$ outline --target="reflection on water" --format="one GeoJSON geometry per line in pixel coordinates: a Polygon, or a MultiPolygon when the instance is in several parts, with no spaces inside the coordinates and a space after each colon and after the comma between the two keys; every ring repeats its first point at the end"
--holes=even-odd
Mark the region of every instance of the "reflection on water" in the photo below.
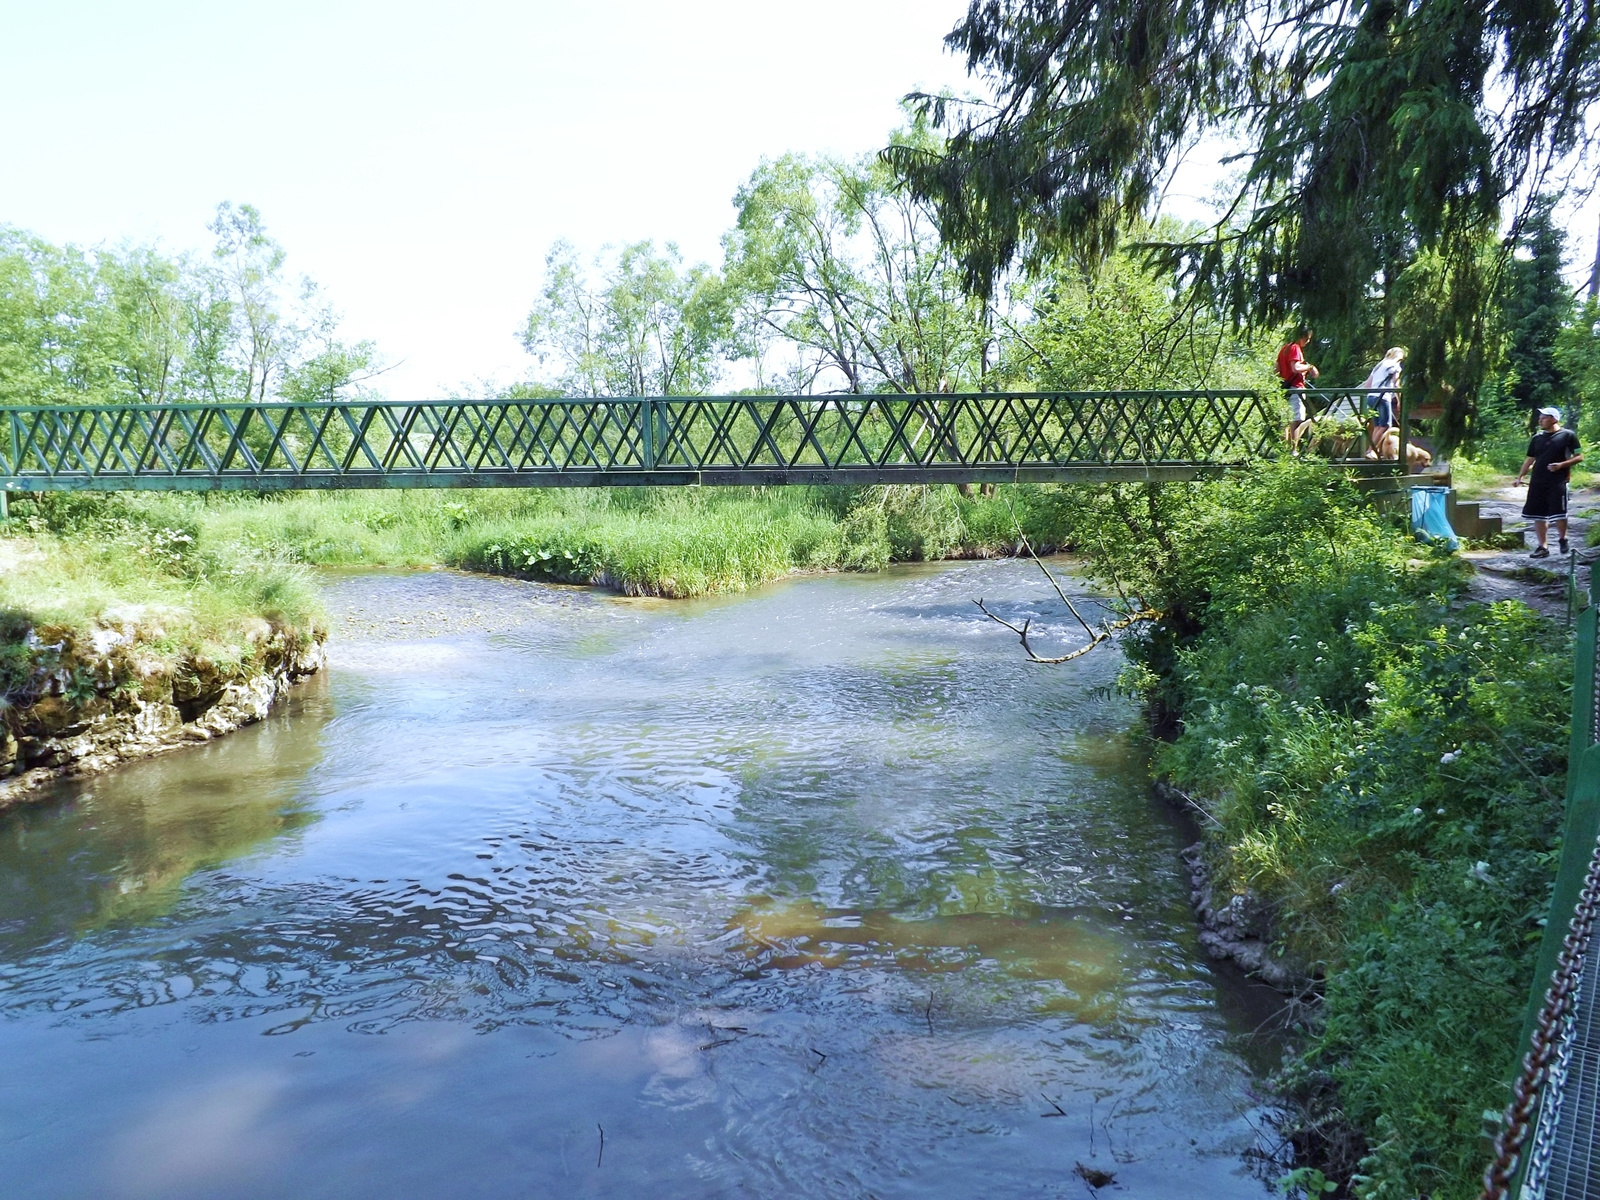
{"type": "Polygon", "coordinates": [[[1172,818],[1150,801],[1125,704],[1102,697],[1117,663],[1108,653],[1050,671],[1025,665],[968,603],[974,594],[1025,609],[1045,591],[1022,563],[983,563],[798,581],[747,597],[672,606],[443,573],[331,576],[330,608],[345,615],[331,672],[286,715],[213,745],[130,767],[0,823],[0,1097],[0,1174],[32,1195],[227,1196],[771,1195],[917,1197],[1081,1194],[1075,1162],[1101,1164],[1128,1195],[1261,1195],[1240,1154],[1253,1144],[1254,994],[1215,976],[1196,946],[1172,818]]]}
{"type": "Polygon", "coordinates": [[[313,679],[268,719],[237,734],[231,744],[213,743],[139,762],[97,779],[62,786],[56,803],[24,807],[0,820],[0,958],[9,963],[52,942],[96,927],[160,917],[176,902],[182,882],[195,871],[248,855],[315,818],[315,810],[298,802],[297,778],[315,767],[321,753],[319,728],[328,711],[325,679],[313,679]],[[250,753],[239,753],[241,743],[250,743],[250,753]]]}

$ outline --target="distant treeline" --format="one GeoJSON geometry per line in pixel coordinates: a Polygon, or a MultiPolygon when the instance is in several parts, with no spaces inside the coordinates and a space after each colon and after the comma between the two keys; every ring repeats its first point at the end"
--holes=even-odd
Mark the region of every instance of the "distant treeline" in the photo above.
{"type": "MultiPolygon", "coordinates": [[[[1008,275],[986,300],[964,290],[960,265],[939,237],[929,208],[911,198],[879,155],[855,159],[791,155],[760,165],[735,195],[736,220],[724,236],[721,266],[686,263],[675,245],[640,242],[585,256],[563,241],[552,247],[543,280],[527,280],[534,303],[518,334],[533,360],[527,378],[498,390],[521,395],[629,395],[761,391],[786,393],[1271,386],[1270,360],[1284,330],[1241,330],[1194,302],[1182,283],[1129,251],[1093,267],[1065,260],[1008,275]]],[[[384,363],[374,343],[342,337],[337,312],[314,283],[286,275],[286,255],[253,207],[223,203],[208,228],[216,239],[211,253],[171,255],[149,245],[79,249],[0,227],[0,404],[354,399],[379,393],[384,363]]],[[[1544,204],[1523,233],[1527,250],[1504,275],[1495,328],[1473,351],[1492,359],[1476,435],[1514,437],[1527,405],[1555,403],[1578,409],[1600,383],[1600,308],[1579,306],[1562,280],[1566,243],[1544,204]]],[[[1355,385],[1382,347],[1317,342],[1310,349],[1327,385],[1355,385]]],[[[1395,291],[1385,333],[1399,339],[1430,324],[1437,288],[1395,291]]],[[[1125,241],[1169,239],[1194,232],[1164,218],[1125,241]]],[[[897,133],[896,145],[933,145],[925,126],[897,133]]]]}

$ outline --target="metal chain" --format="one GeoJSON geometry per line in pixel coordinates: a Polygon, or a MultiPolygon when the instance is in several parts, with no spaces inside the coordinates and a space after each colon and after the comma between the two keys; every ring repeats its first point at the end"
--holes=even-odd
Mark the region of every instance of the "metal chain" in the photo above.
{"type": "Polygon", "coordinates": [[[1575,1010],[1583,1002],[1583,976],[1588,974],[1586,955],[1584,972],[1572,996],[1571,1009],[1563,1019],[1558,1037],[1559,1049],[1544,1085],[1544,1092],[1533,1134],[1533,1141],[1528,1153],[1528,1167],[1524,1174],[1521,1196],[1544,1196],[1555,1147],[1555,1135],[1560,1119],[1576,1036],[1575,1010]]]}
{"type": "Polygon", "coordinates": [[[1596,848],[1535,1027],[1531,1047],[1525,1057],[1494,1144],[1495,1157],[1484,1173],[1480,1200],[1506,1200],[1528,1132],[1529,1124],[1553,1062],[1560,1051],[1562,1036],[1580,985],[1584,961],[1600,904],[1600,838],[1596,848]]]}

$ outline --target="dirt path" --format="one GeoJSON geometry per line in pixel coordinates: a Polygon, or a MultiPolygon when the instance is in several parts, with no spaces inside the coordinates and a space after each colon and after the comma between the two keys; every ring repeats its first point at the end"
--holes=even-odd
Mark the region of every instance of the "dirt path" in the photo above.
{"type": "Polygon", "coordinates": [[[1551,558],[1536,561],[1529,556],[1534,544],[1531,521],[1520,516],[1526,489],[1506,486],[1492,489],[1478,497],[1483,516],[1500,516],[1507,533],[1524,533],[1523,549],[1462,550],[1462,557],[1474,564],[1475,572],[1469,591],[1473,598],[1486,602],[1518,597],[1534,609],[1552,617],[1564,618],[1568,610],[1568,573],[1574,569],[1579,596],[1586,595],[1591,562],[1600,557],[1600,548],[1586,545],[1589,526],[1600,519],[1600,487],[1573,488],[1569,501],[1569,541],[1576,554],[1575,564],[1560,556],[1553,530],[1549,539],[1551,558]]]}

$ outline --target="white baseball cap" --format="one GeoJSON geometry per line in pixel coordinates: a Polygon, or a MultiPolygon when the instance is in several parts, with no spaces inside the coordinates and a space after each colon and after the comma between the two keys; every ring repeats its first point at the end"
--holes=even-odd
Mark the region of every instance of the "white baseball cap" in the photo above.
{"type": "Polygon", "coordinates": [[[1542,407],[1537,410],[1537,415],[1541,416],[1549,416],[1559,421],[1561,418],[1561,412],[1557,407],[1542,407]]]}

